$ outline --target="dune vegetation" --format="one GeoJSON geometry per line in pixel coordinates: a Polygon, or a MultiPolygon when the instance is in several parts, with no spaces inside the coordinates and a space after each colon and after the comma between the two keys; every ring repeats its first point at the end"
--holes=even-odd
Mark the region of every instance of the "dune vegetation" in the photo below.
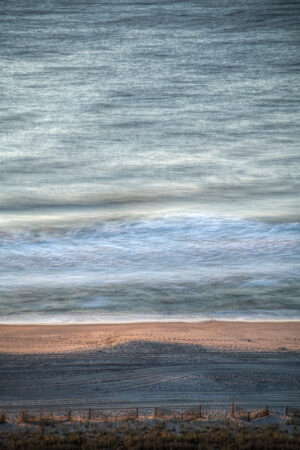
{"type": "Polygon", "coordinates": [[[268,449],[279,450],[300,449],[300,434],[288,432],[277,426],[268,426],[264,428],[249,428],[245,427],[235,428],[231,426],[212,426],[199,430],[176,430],[170,430],[164,422],[151,427],[133,428],[127,427],[122,429],[104,430],[77,431],[62,433],[62,429],[31,431],[16,431],[6,436],[5,441],[1,435],[0,448],[8,450],[73,450],[77,449],[88,450],[151,450],[175,449],[186,450],[192,450],[196,449],[207,450],[215,449],[230,450],[236,449],[243,450],[264,450],[268,449]]]}

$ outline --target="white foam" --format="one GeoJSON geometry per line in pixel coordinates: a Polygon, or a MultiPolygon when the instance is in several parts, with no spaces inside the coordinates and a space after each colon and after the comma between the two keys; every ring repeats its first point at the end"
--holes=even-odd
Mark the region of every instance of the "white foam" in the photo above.
{"type": "Polygon", "coordinates": [[[7,320],[21,310],[21,317],[35,317],[33,313],[38,312],[45,318],[43,311],[52,311],[58,317],[64,309],[68,321],[75,320],[72,311],[76,310],[76,320],[93,320],[94,314],[100,318],[105,317],[114,322],[128,313],[129,320],[140,315],[143,322],[154,314],[155,321],[164,316],[173,321],[174,314],[181,318],[196,317],[207,321],[207,317],[230,314],[236,319],[238,309],[249,319],[251,309],[256,311],[255,316],[273,317],[284,314],[284,310],[296,310],[299,306],[300,241],[300,223],[272,224],[235,218],[191,214],[183,216],[166,216],[149,219],[109,221],[87,227],[12,233],[3,233],[0,260],[0,314],[7,320]]]}

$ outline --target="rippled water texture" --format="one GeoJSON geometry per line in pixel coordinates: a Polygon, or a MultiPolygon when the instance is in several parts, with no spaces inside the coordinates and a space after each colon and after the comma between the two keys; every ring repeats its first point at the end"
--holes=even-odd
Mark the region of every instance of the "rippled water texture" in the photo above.
{"type": "Polygon", "coordinates": [[[299,70],[300,2],[241,0],[180,1],[78,0],[1,0],[0,5],[0,156],[0,322],[68,322],[203,319],[210,317],[260,320],[267,319],[299,318],[300,257],[299,182],[300,93],[299,70]]]}

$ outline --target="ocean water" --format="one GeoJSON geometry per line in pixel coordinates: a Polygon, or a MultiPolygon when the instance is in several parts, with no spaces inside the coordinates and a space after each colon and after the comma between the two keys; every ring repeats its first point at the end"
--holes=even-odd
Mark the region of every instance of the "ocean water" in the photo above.
{"type": "Polygon", "coordinates": [[[0,323],[58,323],[125,322],[160,320],[300,320],[300,222],[299,203],[300,81],[299,72],[300,2],[284,0],[109,0],[1,0],[0,9],[0,323]]]}

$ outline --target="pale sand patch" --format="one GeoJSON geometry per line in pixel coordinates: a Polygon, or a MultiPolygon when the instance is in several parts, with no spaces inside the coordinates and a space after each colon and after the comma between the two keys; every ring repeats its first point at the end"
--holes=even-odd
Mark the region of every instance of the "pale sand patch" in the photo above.
{"type": "Polygon", "coordinates": [[[16,354],[36,354],[80,352],[87,352],[127,343],[134,341],[189,344],[201,346],[206,349],[251,351],[300,351],[300,322],[233,322],[209,321],[197,323],[158,323],[104,324],[74,325],[0,325],[0,352],[16,354]]]}

